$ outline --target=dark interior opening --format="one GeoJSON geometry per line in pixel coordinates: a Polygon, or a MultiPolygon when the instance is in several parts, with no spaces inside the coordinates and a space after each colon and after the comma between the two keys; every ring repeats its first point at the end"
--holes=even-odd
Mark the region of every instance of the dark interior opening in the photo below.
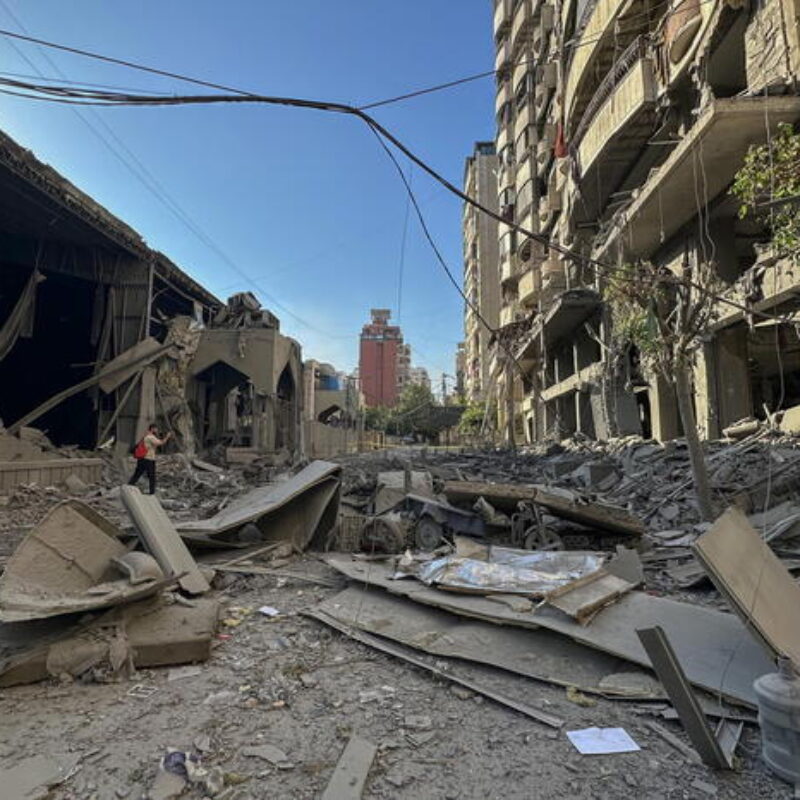
{"type": "MultiPolygon", "coordinates": [[[[0,417],[8,426],[57,393],[87,378],[92,374],[95,350],[90,340],[95,283],[56,273],[44,272],[46,279],[37,289],[33,337],[19,339],[0,365],[0,417]]],[[[96,412],[87,393],[83,392],[66,400],[32,423],[46,433],[56,446],[75,444],[85,448],[93,448],[96,431],[96,412]]],[[[0,271],[0,319],[7,318],[31,273],[30,267],[2,264],[0,271]]]]}

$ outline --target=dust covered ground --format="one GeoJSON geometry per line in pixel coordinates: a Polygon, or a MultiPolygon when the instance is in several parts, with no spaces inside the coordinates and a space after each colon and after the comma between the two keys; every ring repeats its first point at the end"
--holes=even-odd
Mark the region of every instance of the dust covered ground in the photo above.
{"type": "MultiPolygon", "coordinates": [[[[80,756],[77,771],[47,796],[59,800],[145,798],[167,747],[196,752],[206,767],[220,767],[227,784],[217,798],[319,798],[352,732],[379,746],[363,795],[367,798],[653,798],[790,798],[793,790],[767,772],[761,760],[759,728],[747,724],[737,752],[741,763],[734,773],[715,772],[693,762],[648,726],[653,723],[689,744],[680,724],[656,716],[664,704],[598,699],[587,707],[568,700],[565,689],[491,669],[421,657],[430,663],[471,678],[507,696],[565,719],[559,731],[354,641],[303,614],[344,587],[345,582],[314,553],[307,553],[265,575],[217,574],[214,593],[222,602],[221,623],[210,661],[201,665],[139,671],[131,680],[51,682],[0,690],[0,763],[7,767],[35,754],[80,756]],[[638,753],[581,757],[569,742],[564,731],[590,727],[623,727],[642,748],[638,753]],[[286,755],[276,764],[264,758],[263,745],[271,745],[286,755]],[[274,619],[258,612],[263,604],[279,609],[274,619]]],[[[345,489],[354,498],[367,493],[376,472],[408,461],[464,475],[535,481],[546,474],[549,458],[533,453],[512,459],[506,454],[409,453],[346,458],[345,489]]],[[[173,518],[206,515],[260,476],[203,476],[199,486],[168,465],[160,493],[173,518]]],[[[36,518],[63,495],[34,486],[9,499],[0,509],[3,553],[7,554],[36,518]]],[[[83,499],[122,523],[125,518],[112,489],[88,486],[83,499]]],[[[640,483],[640,493],[629,492],[633,511],[648,512],[670,492],[640,483]]],[[[676,501],[680,516],[669,523],[690,530],[698,524],[684,492],[676,501]]],[[[715,591],[709,586],[682,593],[684,599],[724,608],[715,591]]],[[[671,584],[658,563],[648,566],[648,586],[667,594],[671,584]]],[[[202,790],[189,787],[182,797],[203,798],[202,790]]],[[[656,511],[649,526],[658,531],[663,524],[656,511]]],[[[617,483],[628,478],[622,469],[617,483]]]]}

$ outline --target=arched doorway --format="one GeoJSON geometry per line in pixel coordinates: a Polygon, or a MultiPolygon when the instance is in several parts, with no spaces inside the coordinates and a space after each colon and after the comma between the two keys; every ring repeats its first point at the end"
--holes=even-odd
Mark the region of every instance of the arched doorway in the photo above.
{"type": "Polygon", "coordinates": [[[296,382],[290,364],[287,363],[280,375],[276,386],[275,445],[276,450],[286,448],[293,451],[297,445],[297,395],[296,382]]]}

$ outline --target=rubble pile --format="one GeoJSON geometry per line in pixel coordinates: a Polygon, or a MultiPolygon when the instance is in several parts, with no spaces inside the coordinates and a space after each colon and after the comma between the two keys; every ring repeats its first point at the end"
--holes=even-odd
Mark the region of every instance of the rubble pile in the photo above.
{"type": "Polygon", "coordinates": [[[774,672],[777,656],[800,662],[800,636],[793,621],[800,588],[788,571],[800,567],[800,503],[796,503],[800,451],[794,438],[758,428],[735,441],[709,443],[708,457],[721,516],[712,524],[699,521],[694,505],[687,451],[680,441],[664,446],[632,437],[604,443],[577,440],[517,452],[407,448],[288,467],[269,457],[228,464],[220,451],[201,459],[178,455],[160,457],[158,498],[118,484],[124,467],[106,454],[100,483],[18,484],[0,504],[0,713],[20,730],[20,739],[0,742],[0,785],[11,780],[56,798],[171,798],[342,797],[409,797],[514,796],[520,785],[553,786],[550,796],[582,796],[583,787],[602,781],[604,796],[671,796],[782,797],[786,790],[761,761],[755,682],[774,672]],[[464,759],[483,750],[486,764],[464,772],[464,759]],[[54,748],[52,736],[72,744],[54,748]]]}

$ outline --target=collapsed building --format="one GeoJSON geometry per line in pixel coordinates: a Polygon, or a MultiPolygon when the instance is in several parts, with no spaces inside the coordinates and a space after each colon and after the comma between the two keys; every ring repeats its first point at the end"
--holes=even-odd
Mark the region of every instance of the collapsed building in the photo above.
{"type": "MultiPolygon", "coordinates": [[[[118,454],[125,454],[153,419],[176,431],[180,448],[189,453],[222,442],[263,452],[284,450],[296,456],[302,453],[302,357],[299,343],[281,334],[279,321],[250,294],[236,295],[225,305],[161,253],[149,248],[139,234],[6,135],[0,133],[0,382],[0,419],[8,434],[24,433],[31,424],[44,431],[55,447],[70,445],[89,451],[113,440],[118,454]]],[[[14,443],[0,453],[0,459],[15,461],[19,475],[4,474],[4,486],[35,478],[45,483],[59,477],[56,455],[49,453],[45,472],[37,471],[40,448],[14,443]]],[[[100,468],[93,461],[86,469],[100,468]]]]}
{"type": "MultiPolygon", "coordinates": [[[[791,264],[774,258],[764,224],[738,215],[739,206],[728,190],[750,146],[771,141],[781,124],[799,121],[800,32],[796,0],[763,0],[757,3],[683,1],[654,7],[638,2],[543,2],[539,0],[496,0],[494,21],[497,79],[496,106],[499,210],[505,219],[543,237],[541,241],[523,236],[508,225],[499,224],[500,324],[489,366],[498,391],[498,423],[528,441],[580,433],[598,438],[637,432],[666,440],[682,434],[673,384],[642,369],[633,347],[620,358],[612,346],[615,322],[604,299],[607,272],[592,265],[605,264],[610,269],[645,262],[680,274],[685,266],[711,265],[720,284],[758,310],[791,314],[797,306],[798,277],[791,264]]],[[[791,324],[762,323],[721,302],[695,363],[694,398],[699,428],[711,438],[735,421],[799,404],[797,338],[791,324]]]]}
{"type": "Polygon", "coordinates": [[[163,343],[171,321],[181,315],[204,325],[220,302],[162,254],[149,248],[137,233],[8,136],[0,133],[0,241],[2,245],[0,273],[0,417],[8,429],[34,422],[57,444],[75,444],[90,450],[111,436],[124,443],[133,441],[140,423],[140,411],[154,405],[142,399],[147,387],[140,376],[158,348],[135,349],[150,337],[163,343]],[[128,352],[130,373],[119,373],[101,388],[103,367],[128,352]]]}
{"type": "Polygon", "coordinates": [[[263,308],[250,292],[233,296],[211,321],[208,329],[202,331],[189,370],[190,378],[188,392],[199,429],[198,440],[204,448],[222,443],[259,452],[287,451],[297,456],[302,450],[301,415],[303,400],[303,365],[300,345],[294,340],[281,334],[279,319],[263,308]]]}

